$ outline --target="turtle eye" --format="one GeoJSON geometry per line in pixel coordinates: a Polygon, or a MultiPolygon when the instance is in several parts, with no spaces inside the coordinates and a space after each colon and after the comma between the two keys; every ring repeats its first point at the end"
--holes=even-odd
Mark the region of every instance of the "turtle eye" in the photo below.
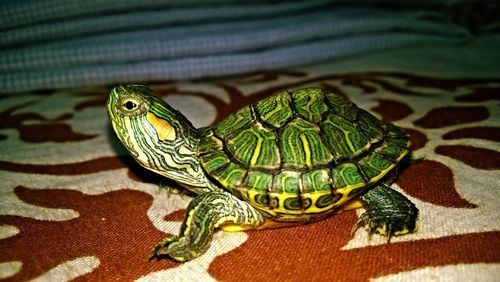
{"type": "Polygon", "coordinates": [[[138,105],[131,101],[127,101],[124,103],[124,107],[128,110],[131,111],[135,109],[137,106],[138,105]]]}
{"type": "Polygon", "coordinates": [[[148,109],[148,104],[147,100],[143,99],[142,97],[138,97],[131,95],[123,97],[122,97],[116,102],[117,112],[119,113],[126,116],[133,117],[143,115],[148,109]]]}
{"type": "Polygon", "coordinates": [[[126,112],[131,112],[137,109],[139,105],[139,101],[136,101],[136,99],[128,98],[129,99],[124,99],[121,104],[122,105],[122,109],[126,112]]]}

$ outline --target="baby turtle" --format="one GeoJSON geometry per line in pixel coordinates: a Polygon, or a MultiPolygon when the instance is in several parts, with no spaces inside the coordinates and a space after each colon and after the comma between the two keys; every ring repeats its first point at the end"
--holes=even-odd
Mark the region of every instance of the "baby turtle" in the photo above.
{"type": "Polygon", "coordinates": [[[214,126],[196,129],[184,116],[158,97],[145,85],[131,84],[116,86],[111,92],[107,106],[112,125],[118,137],[138,163],[148,169],[173,180],[197,195],[189,204],[178,236],[169,237],[158,243],[152,252],[152,258],[167,256],[178,261],[186,261],[198,257],[209,248],[214,231],[218,228],[229,231],[236,231],[284,226],[316,221],[349,208],[364,206],[366,210],[353,228],[364,227],[371,233],[378,233],[389,237],[414,232],[417,225],[418,209],[406,197],[389,187],[396,175],[396,168],[409,153],[409,138],[401,129],[392,124],[383,122],[358,107],[342,96],[326,92],[319,88],[305,88],[290,92],[284,90],[256,103],[242,108],[214,126]]]}

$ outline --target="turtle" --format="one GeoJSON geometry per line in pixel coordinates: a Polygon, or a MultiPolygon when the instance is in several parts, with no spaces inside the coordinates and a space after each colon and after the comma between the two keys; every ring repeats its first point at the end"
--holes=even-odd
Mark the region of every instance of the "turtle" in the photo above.
{"type": "Polygon", "coordinates": [[[259,101],[241,108],[213,126],[197,128],[182,114],[153,93],[146,84],[123,84],[112,88],[107,104],[107,110],[115,133],[136,161],[145,168],[173,180],[196,196],[189,203],[178,235],[165,238],[153,248],[150,259],[168,258],[181,262],[192,260],[206,252],[216,231],[242,231],[298,225],[320,220],[348,209],[363,207],[365,211],[353,228],[353,233],[361,226],[371,234],[377,233],[388,237],[412,233],[417,229],[418,209],[409,199],[390,187],[397,175],[398,168],[410,155],[410,139],[402,129],[391,123],[382,121],[342,96],[313,86],[292,91],[283,90],[259,101]]]}

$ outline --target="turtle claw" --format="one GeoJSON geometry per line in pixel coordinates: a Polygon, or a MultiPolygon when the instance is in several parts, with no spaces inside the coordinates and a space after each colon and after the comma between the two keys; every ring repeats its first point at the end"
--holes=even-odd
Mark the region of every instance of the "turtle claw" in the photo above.
{"type": "Polygon", "coordinates": [[[156,259],[169,258],[175,261],[179,262],[183,262],[194,259],[203,253],[198,251],[191,246],[185,237],[179,236],[172,236],[174,237],[169,237],[159,242],[152,250],[150,256],[150,260],[156,258],[156,259]]]}
{"type": "Polygon", "coordinates": [[[178,237],[176,236],[172,236],[174,237],[169,237],[161,241],[154,247],[150,253],[149,260],[150,261],[156,258],[157,260],[164,256],[170,256],[169,247],[174,242],[178,241],[178,237]]]}
{"type": "Polygon", "coordinates": [[[387,216],[377,216],[367,212],[364,212],[356,224],[353,228],[354,233],[358,228],[363,226],[368,232],[370,236],[375,233],[377,233],[386,237],[388,243],[390,243],[391,237],[408,233],[414,232],[416,228],[410,228],[408,225],[409,219],[405,216],[401,215],[387,216]]]}
{"type": "Polygon", "coordinates": [[[154,249],[153,249],[150,254],[148,258],[149,263],[150,262],[156,258],[158,261],[158,257],[154,249]]]}
{"type": "Polygon", "coordinates": [[[386,229],[390,231],[386,233],[387,244],[389,244],[392,236],[392,225],[393,224],[389,223],[386,225],[386,229]]]}
{"type": "Polygon", "coordinates": [[[160,256],[160,254],[158,254],[159,250],[163,247],[159,244],[158,244],[151,250],[148,260],[151,261],[154,259],[157,259],[158,260],[160,256]]]}
{"type": "MultiPolygon", "coordinates": [[[[362,220],[361,217],[352,228],[351,231],[351,236],[353,236],[357,231],[359,229],[362,227],[365,227],[366,230],[366,228],[365,224],[362,220]]],[[[371,233],[370,234],[371,236],[371,233]]]]}

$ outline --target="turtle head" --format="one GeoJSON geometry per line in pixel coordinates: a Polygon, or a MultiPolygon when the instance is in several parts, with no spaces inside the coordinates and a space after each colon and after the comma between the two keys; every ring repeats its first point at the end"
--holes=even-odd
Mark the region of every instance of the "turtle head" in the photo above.
{"type": "Polygon", "coordinates": [[[137,162],[146,168],[176,181],[187,186],[201,186],[206,185],[206,180],[201,169],[196,153],[196,147],[199,141],[197,131],[187,119],[179,112],[172,108],[165,102],[154,94],[147,86],[138,84],[118,85],[112,89],[107,104],[107,108],[115,133],[137,162]]]}

